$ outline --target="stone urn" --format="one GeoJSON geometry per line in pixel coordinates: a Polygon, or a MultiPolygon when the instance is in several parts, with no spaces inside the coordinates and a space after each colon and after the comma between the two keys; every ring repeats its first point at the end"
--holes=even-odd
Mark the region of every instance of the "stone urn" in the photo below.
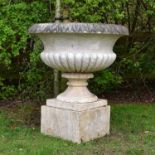
{"type": "Polygon", "coordinates": [[[103,99],[100,99],[95,95],[90,92],[87,87],[88,84],[87,81],[89,78],[93,78],[93,72],[102,70],[110,66],[116,59],[116,55],[113,51],[113,47],[116,41],[121,37],[128,34],[128,29],[125,27],[120,25],[106,24],[80,23],[46,23],[42,24],[35,24],[29,29],[29,33],[36,34],[42,41],[44,45],[44,49],[41,54],[41,58],[44,63],[50,67],[58,70],[62,72],[62,77],[69,79],[67,83],[68,88],[54,99],[47,99],[46,105],[41,107],[41,132],[45,134],[58,137],[72,141],[78,143],[91,140],[109,134],[110,124],[110,106],[107,105],[107,100],[103,99]]]}

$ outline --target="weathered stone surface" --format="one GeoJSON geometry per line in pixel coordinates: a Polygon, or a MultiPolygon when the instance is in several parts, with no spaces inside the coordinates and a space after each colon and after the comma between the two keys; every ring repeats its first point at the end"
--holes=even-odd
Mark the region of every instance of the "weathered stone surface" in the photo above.
{"type": "Polygon", "coordinates": [[[60,108],[65,110],[66,109],[75,111],[79,111],[79,112],[81,111],[88,110],[100,107],[107,106],[107,100],[99,99],[97,101],[93,102],[82,103],[76,102],[63,102],[56,99],[47,99],[46,104],[48,106],[56,108],[60,108]]]}
{"type": "MultiPolygon", "coordinates": [[[[78,106],[72,108],[68,106],[65,108],[63,105],[61,109],[61,104],[55,100],[55,107],[53,102],[50,107],[48,102],[50,101],[48,101],[46,106],[42,106],[41,111],[41,131],[43,134],[50,135],[55,137],[59,137],[63,139],[69,140],[73,142],[79,143],[95,139],[103,136],[107,134],[109,134],[110,124],[110,106],[104,105],[105,104],[105,100],[103,100],[103,104],[102,105],[100,100],[100,104],[94,104],[99,106],[98,107],[88,106],[88,108],[84,107],[81,106],[81,110],[80,111],[78,106]]],[[[66,103],[63,104],[66,105],[66,103]]],[[[79,106],[81,105],[80,103],[79,106]]]]}
{"type": "Polygon", "coordinates": [[[98,33],[109,34],[113,34],[128,35],[128,33],[129,33],[127,28],[121,25],[109,24],[90,23],[89,23],[42,23],[38,24],[35,24],[29,29],[29,33],[98,33]]]}

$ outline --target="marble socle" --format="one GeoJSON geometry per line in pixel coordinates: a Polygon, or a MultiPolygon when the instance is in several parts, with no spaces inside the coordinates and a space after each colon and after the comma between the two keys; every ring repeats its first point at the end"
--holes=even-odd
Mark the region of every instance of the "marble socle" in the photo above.
{"type": "Polygon", "coordinates": [[[110,106],[107,105],[107,101],[105,100],[100,100],[95,102],[97,103],[86,103],[82,104],[74,103],[67,103],[53,99],[49,99],[51,100],[47,100],[46,106],[42,106],[41,109],[41,132],[46,135],[50,135],[55,137],[59,137],[73,142],[78,143],[84,142],[98,138],[109,134],[110,126],[110,106]]]}

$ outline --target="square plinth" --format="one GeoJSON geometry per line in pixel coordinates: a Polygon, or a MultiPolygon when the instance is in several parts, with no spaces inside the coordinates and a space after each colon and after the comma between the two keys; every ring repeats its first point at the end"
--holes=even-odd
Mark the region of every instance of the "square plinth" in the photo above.
{"type": "Polygon", "coordinates": [[[95,139],[106,135],[109,134],[110,124],[110,106],[107,105],[107,101],[105,100],[100,100],[96,102],[92,103],[74,103],[74,106],[71,104],[59,101],[55,99],[50,99],[52,100],[47,100],[47,105],[41,107],[41,131],[43,134],[50,135],[56,137],[57,137],[74,142],[79,143],[95,139]]]}

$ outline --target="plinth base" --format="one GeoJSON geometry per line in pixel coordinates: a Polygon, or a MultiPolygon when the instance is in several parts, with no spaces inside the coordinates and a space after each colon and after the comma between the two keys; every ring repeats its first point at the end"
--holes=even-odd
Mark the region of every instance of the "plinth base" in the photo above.
{"type": "Polygon", "coordinates": [[[55,99],[49,99],[51,100],[47,100],[47,104],[46,106],[42,106],[41,111],[41,131],[43,134],[50,135],[55,137],[59,137],[63,139],[69,140],[73,142],[79,143],[95,139],[106,135],[109,134],[110,124],[110,106],[107,105],[107,101],[105,100],[99,100],[95,102],[89,103],[72,103],[62,102],[55,99]]]}

